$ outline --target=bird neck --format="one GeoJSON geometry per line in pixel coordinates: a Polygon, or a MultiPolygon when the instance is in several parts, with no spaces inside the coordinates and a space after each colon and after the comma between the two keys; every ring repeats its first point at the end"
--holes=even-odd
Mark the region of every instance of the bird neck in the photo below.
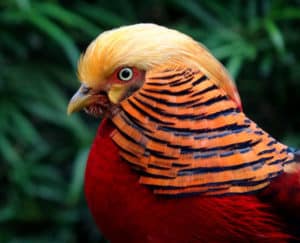
{"type": "Polygon", "coordinates": [[[128,164],[121,160],[119,153],[119,149],[116,145],[111,139],[111,135],[115,129],[115,125],[110,121],[112,120],[104,118],[99,127],[95,138],[91,148],[87,164],[85,179],[85,181],[88,185],[89,178],[93,177],[101,178],[101,180],[114,181],[115,184],[117,180],[128,180],[124,175],[129,174],[134,180],[138,181],[138,175],[132,172],[130,167],[128,164]]]}

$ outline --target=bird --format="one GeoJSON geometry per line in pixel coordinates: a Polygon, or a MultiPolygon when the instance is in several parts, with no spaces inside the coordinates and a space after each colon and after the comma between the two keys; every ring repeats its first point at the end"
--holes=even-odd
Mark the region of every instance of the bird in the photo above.
{"type": "Polygon", "coordinates": [[[243,112],[241,100],[235,83],[224,67],[210,52],[206,47],[187,35],[176,30],[150,23],[142,23],[115,28],[102,33],[92,41],[78,61],[78,78],[81,84],[78,90],[70,100],[67,110],[68,114],[82,110],[88,114],[102,119],[91,148],[86,165],[84,187],[87,204],[99,229],[110,242],[152,242],[156,243],[171,242],[265,242],[289,242],[298,240],[300,212],[300,152],[279,142],[262,129],[243,112]]]}

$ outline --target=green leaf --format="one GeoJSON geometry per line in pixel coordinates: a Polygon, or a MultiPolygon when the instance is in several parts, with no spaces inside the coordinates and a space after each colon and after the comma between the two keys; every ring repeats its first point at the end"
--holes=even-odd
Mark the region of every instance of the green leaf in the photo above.
{"type": "Polygon", "coordinates": [[[283,142],[287,145],[292,147],[299,148],[300,146],[300,133],[296,134],[291,132],[288,132],[283,139],[283,142]]]}
{"type": "Polygon", "coordinates": [[[50,81],[51,80],[44,80],[40,82],[40,88],[44,91],[43,98],[46,102],[54,108],[58,110],[57,111],[61,113],[65,113],[68,102],[67,98],[65,96],[62,91],[55,83],[50,81]]]}
{"type": "Polygon", "coordinates": [[[298,7],[285,7],[287,8],[280,9],[276,9],[271,12],[270,17],[275,20],[289,20],[300,19],[300,8],[298,7]]]}
{"type": "Polygon", "coordinates": [[[10,115],[12,119],[13,130],[12,128],[10,133],[14,134],[14,137],[32,145],[46,146],[45,145],[45,143],[35,128],[29,120],[17,109],[11,107],[10,111],[10,115]]]}
{"type": "Polygon", "coordinates": [[[214,32],[218,32],[218,34],[225,36],[228,38],[233,39],[240,39],[241,37],[236,33],[229,28],[222,22],[217,18],[209,13],[206,9],[202,8],[200,4],[193,0],[188,1],[174,0],[169,0],[167,1],[171,2],[182,10],[185,10],[188,14],[193,16],[198,20],[209,28],[209,30],[213,29],[214,32]]]}
{"type": "Polygon", "coordinates": [[[101,29],[79,15],[72,12],[58,5],[52,3],[46,2],[42,3],[40,3],[35,5],[35,6],[39,11],[39,12],[57,20],[58,20],[65,24],[74,28],[79,29],[85,33],[86,33],[93,37],[97,35],[101,32],[101,29]]]}
{"type": "Polygon", "coordinates": [[[12,166],[16,168],[20,163],[22,161],[21,158],[18,153],[16,147],[13,146],[13,145],[7,138],[4,134],[0,134],[0,153],[3,157],[5,162],[12,166]]]}
{"type": "Polygon", "coordinates": [[[129,22],[125,19],[124,19],[119,15],[115,13],[103,8],[99,6],[96,6],[81,2],[81,4],[77,6],[77,11],[96,21],[100,24],[102,24],[109,27],[115,27],[127,24],[129,22]]]}
{"type": "Polygon", "coordinates": [[[0,208],[0,222],[4,222],[12,219],[13,217],[14,219],[15,213],[15,208],[10,204],[6,204],[6,206],[2,208],[0,208]]]}
{"type": "Polygon", "coordinates": [[[40,182],[39,184],[35,184],[33,189],[30,194],[33,197],[35,197],[49,201],[58,202],[63,202],[65,199],[64,183],[59,185],[42,183],[40,182]]]}
{"type": "Polygon", "coordinates": [[[182,9],[183,9],[188,13],[195,17],[197,19],[205,24],[205,25],[218,28],[223,27],[223,24],[218,21],[218,19],[209,14],[209,12],[201,7],[201,5],[194,1],[193,0],[189,1],[171,0],[170,2],[174,3],[175,4],[182,9]]]}
{"type": "Polygon", "coordinates": [[[31,175],[33,179],[33,180],[37,181],[38,180],[46,181],[48,183],[58,184],[59,183],[64,183],[64,182],[61,177],[60,172],[60,170],[53,165],[47,164],[34,164],[34,165],[31,170],[31,175]]]}
{"type": "Polygon", "coordinates": [[[10,26],[22,23],[23,22],[24,22],[25,17],[22,11],[17,10],[13,9],[14,10],[7,10],[7,9],[2,12],[0,12],[0,18],[3,23],[6,23],[6,25],[10,26]]]}
{"type": "Polygon", "coordinates": [[[229,72],[232,76],[235,80],[236,79],[240,71],[243,61],[243,60],[240,56],[237,56],[230,58],[226,66],[227,66],[229,72]]]}
{"type": "Polygon", "coordinates": [[[16,37],[9,33],[2,30],[1,31],[1,45],[2,43],[1,50],[3,47],[3,52],[6,48],[6,50],[9,50],[19,57],[22,58],[26,57],[28,52],[24,44],[25,43],[23,43],[16,39],[16,37]]]}
{"type": "Polygon", "coordinates": [[[30,14],[26,14],[26,19],[36,27],[46,34],[58,43],[62,47],[70,61],[74,69],[76,68],[78,57],[79,59],[79,52],[73,41],[71,37],[64,32],[59,26],[55,24],[45,17],[35,11],[31,11],[30,14]]]}
{"type": "Polygon", "coordinates": [[[15,1],[20,9],[23,10],[29,10],[30,8],[30,0],[15,0],[15,1]]]}
{"type": "Polygon", "coordinates": [[[84,173],[87,159],[88,155],[89,148],[85,148],[81,150],[80,150],[75,159],[72,172],[72,179],[70,184],[69,189],[68,195],[66,201],[67,199],[68,204],[73,205],[78,202],[80,196],[83,188],[84,173]]]}
{"type": "Polygon", "coordinates": [[[62,127],[67,129],[72,132],[73,136],[74,134],[75,140],[79,143],[85,143],[86,141],[90,141],[91,135],[90,137],[89,129],[81,122],[79,118],[76,114],[72,116],[72,118],[68,117],[66,113],[67,112],[62,112],[59,110],[53,108],[43,103],[37,103],[30,101],[25,101],[22,105],[34,116],[36,116],[46,121],[59,127],[62,127]]]}
{"type": "Polygon", "coordinates": [[[277,51],[282,54],[283,52],[284,54],[284,39],[282,35],[280,30],[279,29],[272,20],[268,19],[267,18],[264,22],[264,26],[266,30],[269,35],[270,39],[272,42],[277,51]]]}

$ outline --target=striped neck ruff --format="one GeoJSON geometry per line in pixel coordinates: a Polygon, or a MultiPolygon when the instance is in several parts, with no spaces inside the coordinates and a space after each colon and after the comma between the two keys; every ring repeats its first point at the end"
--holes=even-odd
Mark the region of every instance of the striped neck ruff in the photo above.
{"type": "Polygon", "coordinates": [[[112,134],[112,139],[119,146],[121,157],[140,172],[140,183],[151,186],[155,194],[170,195],[178,195],[194,193],[199,193],[205,195],[222,195],[254,192],[267,186],[271,179],[283,172],[283,166],[294,159],[287,153],[287,147],[276,141],[249,119],[239,110],[237,106],[216,83],[213,79],[207,77],[202,72],[181,66],[172,69],[165,67],[159,67],[147,73],[144,85],[132,95],[121,103],[121,111],[111,119],[117,128],[112,134]]]}

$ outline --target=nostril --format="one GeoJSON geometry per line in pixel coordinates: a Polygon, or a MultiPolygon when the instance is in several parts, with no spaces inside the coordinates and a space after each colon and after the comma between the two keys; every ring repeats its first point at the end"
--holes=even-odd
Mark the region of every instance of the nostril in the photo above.
{"type": "Polygon", "coordinates": [[[91,89],[91,88],[88,87],[84,85],[82,85],[81,90],[81,92],[83,95],[88,94],[91,89]]]}

